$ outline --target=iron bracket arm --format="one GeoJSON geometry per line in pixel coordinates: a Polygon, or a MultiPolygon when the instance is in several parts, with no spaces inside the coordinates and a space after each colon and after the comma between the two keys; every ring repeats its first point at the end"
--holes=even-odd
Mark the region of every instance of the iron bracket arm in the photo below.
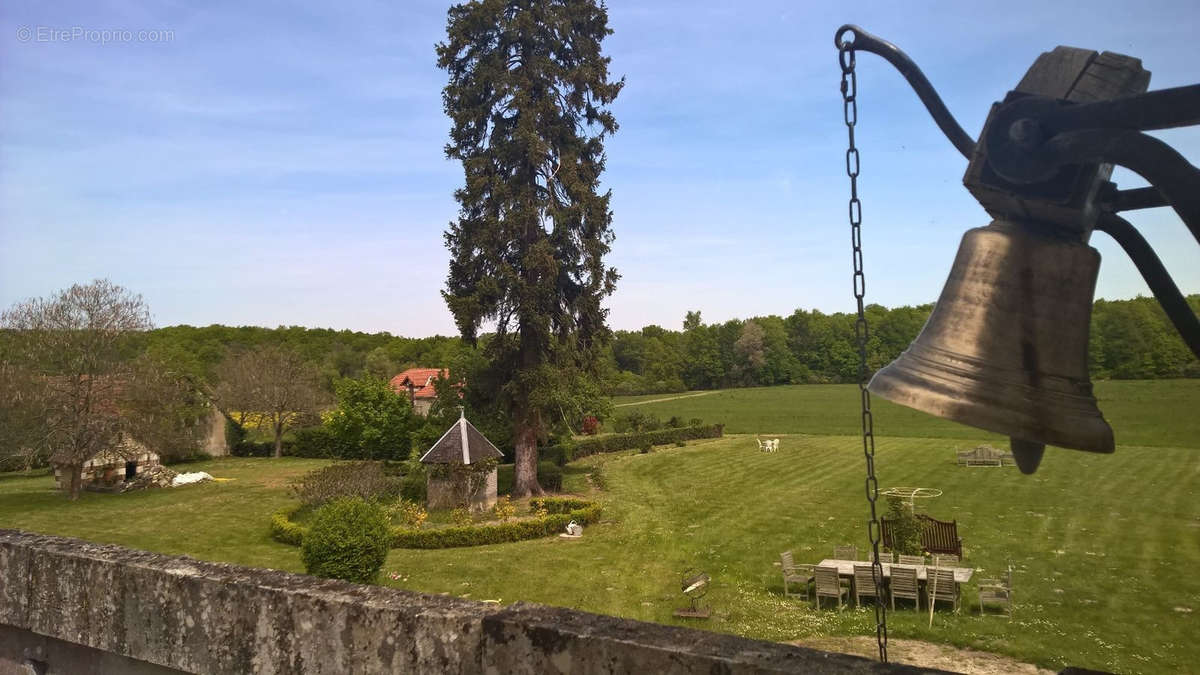
{"type": "Polygon", "coordinates": [[[928,79],[912,59],[895,45],[865,31],[856,25],[846,24],[839,28],[835,34],[835,44],[839,49],[839,58],[844,72],[851,66],[846,60],[847,51],[861,50],[878,55],[893,65],[908,82],[941,130],[954,146],[965,158],[970,159],[976,147],[976,142],[964,130],[948,109],[928,79]]]}
{"type": "Polygon", "coordinates": [[[1105,213],[1099,217],[1095,229],[1109,235],[1121,246],[1136,266],[1159,303],[1190,350],[1200,359],[1200,322],[1152,248],[1136,228],[1126,220],[1112,213],[1105,213]]]}

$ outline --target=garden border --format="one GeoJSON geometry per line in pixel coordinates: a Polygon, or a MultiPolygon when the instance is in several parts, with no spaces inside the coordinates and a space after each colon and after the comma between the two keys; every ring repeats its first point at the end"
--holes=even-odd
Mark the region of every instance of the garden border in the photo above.
{"type": "MultiPolygon", "coordinates": [[[[601,505],[595,501],[576,497],[540,497],[530,501],[531,509],[543,506],[549,514],[540,518],[489,525],[456,526],[425,530],[392,527],[390,548],[419,549],[433,549],[465,547],[514,542],[542,538],[563,532],[571,520],[583,525],[597,522],[602,511],[601,505]]],[[[271,516],[270,531],[272,539],[288,545],[300,546],[309,528],[290,519],[302,507],[292,506],[277,511],[271,516]]]]}

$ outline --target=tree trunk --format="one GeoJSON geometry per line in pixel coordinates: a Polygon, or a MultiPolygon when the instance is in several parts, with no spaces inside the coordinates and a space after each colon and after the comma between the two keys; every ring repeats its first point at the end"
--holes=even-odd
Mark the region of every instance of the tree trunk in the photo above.
{"type": "Polygon", "coordinates": [[[68,492],[69,499],[73,501],[78,500],[82,485],[82,464],[73,464],[66,467],[69,473],[68,492]]]}
{"type": "Polygon", "coordinates": [[[543,491],[537,479],[537,465],[538,457],[535,431],[525,423],[519,423],[514,438],[515,451],[514,482],[511,495],[515,498],[543,495],[543,491]]]}
{"type": "Polygon", "coordinates": [[[277,422],[274,426],[275,437],[274,442],[274,458],[282,458],[282,424],[277,422]]]}

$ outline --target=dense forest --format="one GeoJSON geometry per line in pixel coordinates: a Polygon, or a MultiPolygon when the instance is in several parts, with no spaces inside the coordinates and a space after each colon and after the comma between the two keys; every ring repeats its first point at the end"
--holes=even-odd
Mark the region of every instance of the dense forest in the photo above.
{"type": "MultiPolygon", "coordinates": [[[[637,331],[615,331],[610,341],[605,385],[610,394],[662,393],[686,390],[799,383],[832,383],[853,381],[857,370],[852,314],[797,310],[787,317],[767,316],[705,325],[699,312],[688,312],[679,331],[652,325],[637,331]]],[[[466,371],[481,356],[456,337],[403,338],[384,333],[367,333],[296,327],[265,328],[212,326],[204,327],[174,326],[145,333],[142,347],[198,375],[209,376],[228,350],[275,343],[290,346],[319,366],[328,388],[340,378],[371,374],[386,378],[409,366],[445,366],[466,371]]],[[[1095,302],[1088,355],[1093,379],[1136,379],[1200,377],[1200,362],[1191,354],[1153,298],[1095,302]]],[[[871,304],[867,309],[870,324],[869,363],[874,370],[893,360],[917,335],[933,305],[891,308],[871,304]]],[[[1200,294],[1187,298],[1195,311],[1200,311],[1200,294]]]]}

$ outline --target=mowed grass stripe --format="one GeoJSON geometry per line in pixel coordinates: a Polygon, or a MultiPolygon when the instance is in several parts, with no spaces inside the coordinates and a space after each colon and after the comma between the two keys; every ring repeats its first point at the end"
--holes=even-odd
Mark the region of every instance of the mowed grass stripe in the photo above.
{"type": "MultiPolygon", "coordinates": [[[[685,419],[700,417],[707,422],[724,423],[728,433],[765,435],[799,433],[819,435],[857,435],[861,434],[860,401],[857,385],[798,385],[720,390],[705,396],[618,408],[619,415],[635,411],[657,414],[663,420],[675,416],[685,419]]],[[[1139,381],[1100,381],[1094,387],[1100,409],[1114,429],[1117,445],[1133,445],[1200,448],[1200,379],[1139,381]]],[[[1005,438],[899,406],[877,397],[872,397],[875,433],[882,437],[933,437],[999,444],[1008,442],[1005,438]]],[[[639,397],[616,397],[614,403],[634,402],[639,397]]]]}
{"type": "MultiPolygon", "coordinates": [[[[1040,474],[1025,477],[1013,468],[966,468],[955,465],[953,444],[945,439],[880,439],[878,461],[881,488],[899,484],[939,487],[947,494],[924,504],[935,517],[957,519],[968,552],[967,564],[981,568],[983,576],[1000,574],[1010,561],[1016,568],[1020,604],[1015,622],[971,615],[939,616],[930,630],[909,611],[892,616],[893,635],[989,648],[1059,667],[1070,662],[1121,671],[1152,671],[1142,659],[1177,668],[1195,648],[1185,646],[1186,614],[1174,612],[1178,592],[1193,598],[1199,586],[1187,577],[1173,594],[1158,586],[1129,583],[1130,573],[1154,578],[1178,564],[1195,563],[1200,554],[1185,546],[1168,565],[1156,551],[1180,536],[1180,521],[1125,507],[1154,501],[1156,491],[1174,495],[1176,482],[1190,480],[1191,472],[1170,469],[1172,462],[1194,460],[1194,451],[1164,448],[1122,448],[1109,457],[1051,448],[1040,474]],[[1144,637],[1135,639],[1121,616],[1160,627],[1162,641],[1149,649],[1144,637]],[[1146,480],[1121,497],[1091,487],[1119,484],[1147,462],[1146,480]],[[1109,516],[1113,505],[1126,520],[1109,516]]],[[[851,633],[864,627],[864,613],[781,616],[766,624],[758,612],[779,613],[773,602],[781,588],[775,563],[781,550],[792,549],[800,561],[814,562],[830,555],[835,544],[853,543],[866,550],[866,517],[861,449],[855,437],[783,437],[780,453],[759,453],[751,438],[733,437],[700,450],[670,448],[640,457],[637,471],[620,470],[622,459],[613,460],[614,475],[622,475],[622,499],[650,491],[669,515],[670,526],[659,525],[650,559],[717,572],[713,603],[730,603],[728,623],[738,632],[789,640],[826,631],[851,633]],[[708,496],[698,496],[688,489],[697,486],[708,496]]],[[[1195,505],[1175,504],[1173,496],[1166,510],[1182,508],[1196,518],[1195,505]]],[[[968,608],[974,601],[973,588],[964,593],[968,608]]]]}

